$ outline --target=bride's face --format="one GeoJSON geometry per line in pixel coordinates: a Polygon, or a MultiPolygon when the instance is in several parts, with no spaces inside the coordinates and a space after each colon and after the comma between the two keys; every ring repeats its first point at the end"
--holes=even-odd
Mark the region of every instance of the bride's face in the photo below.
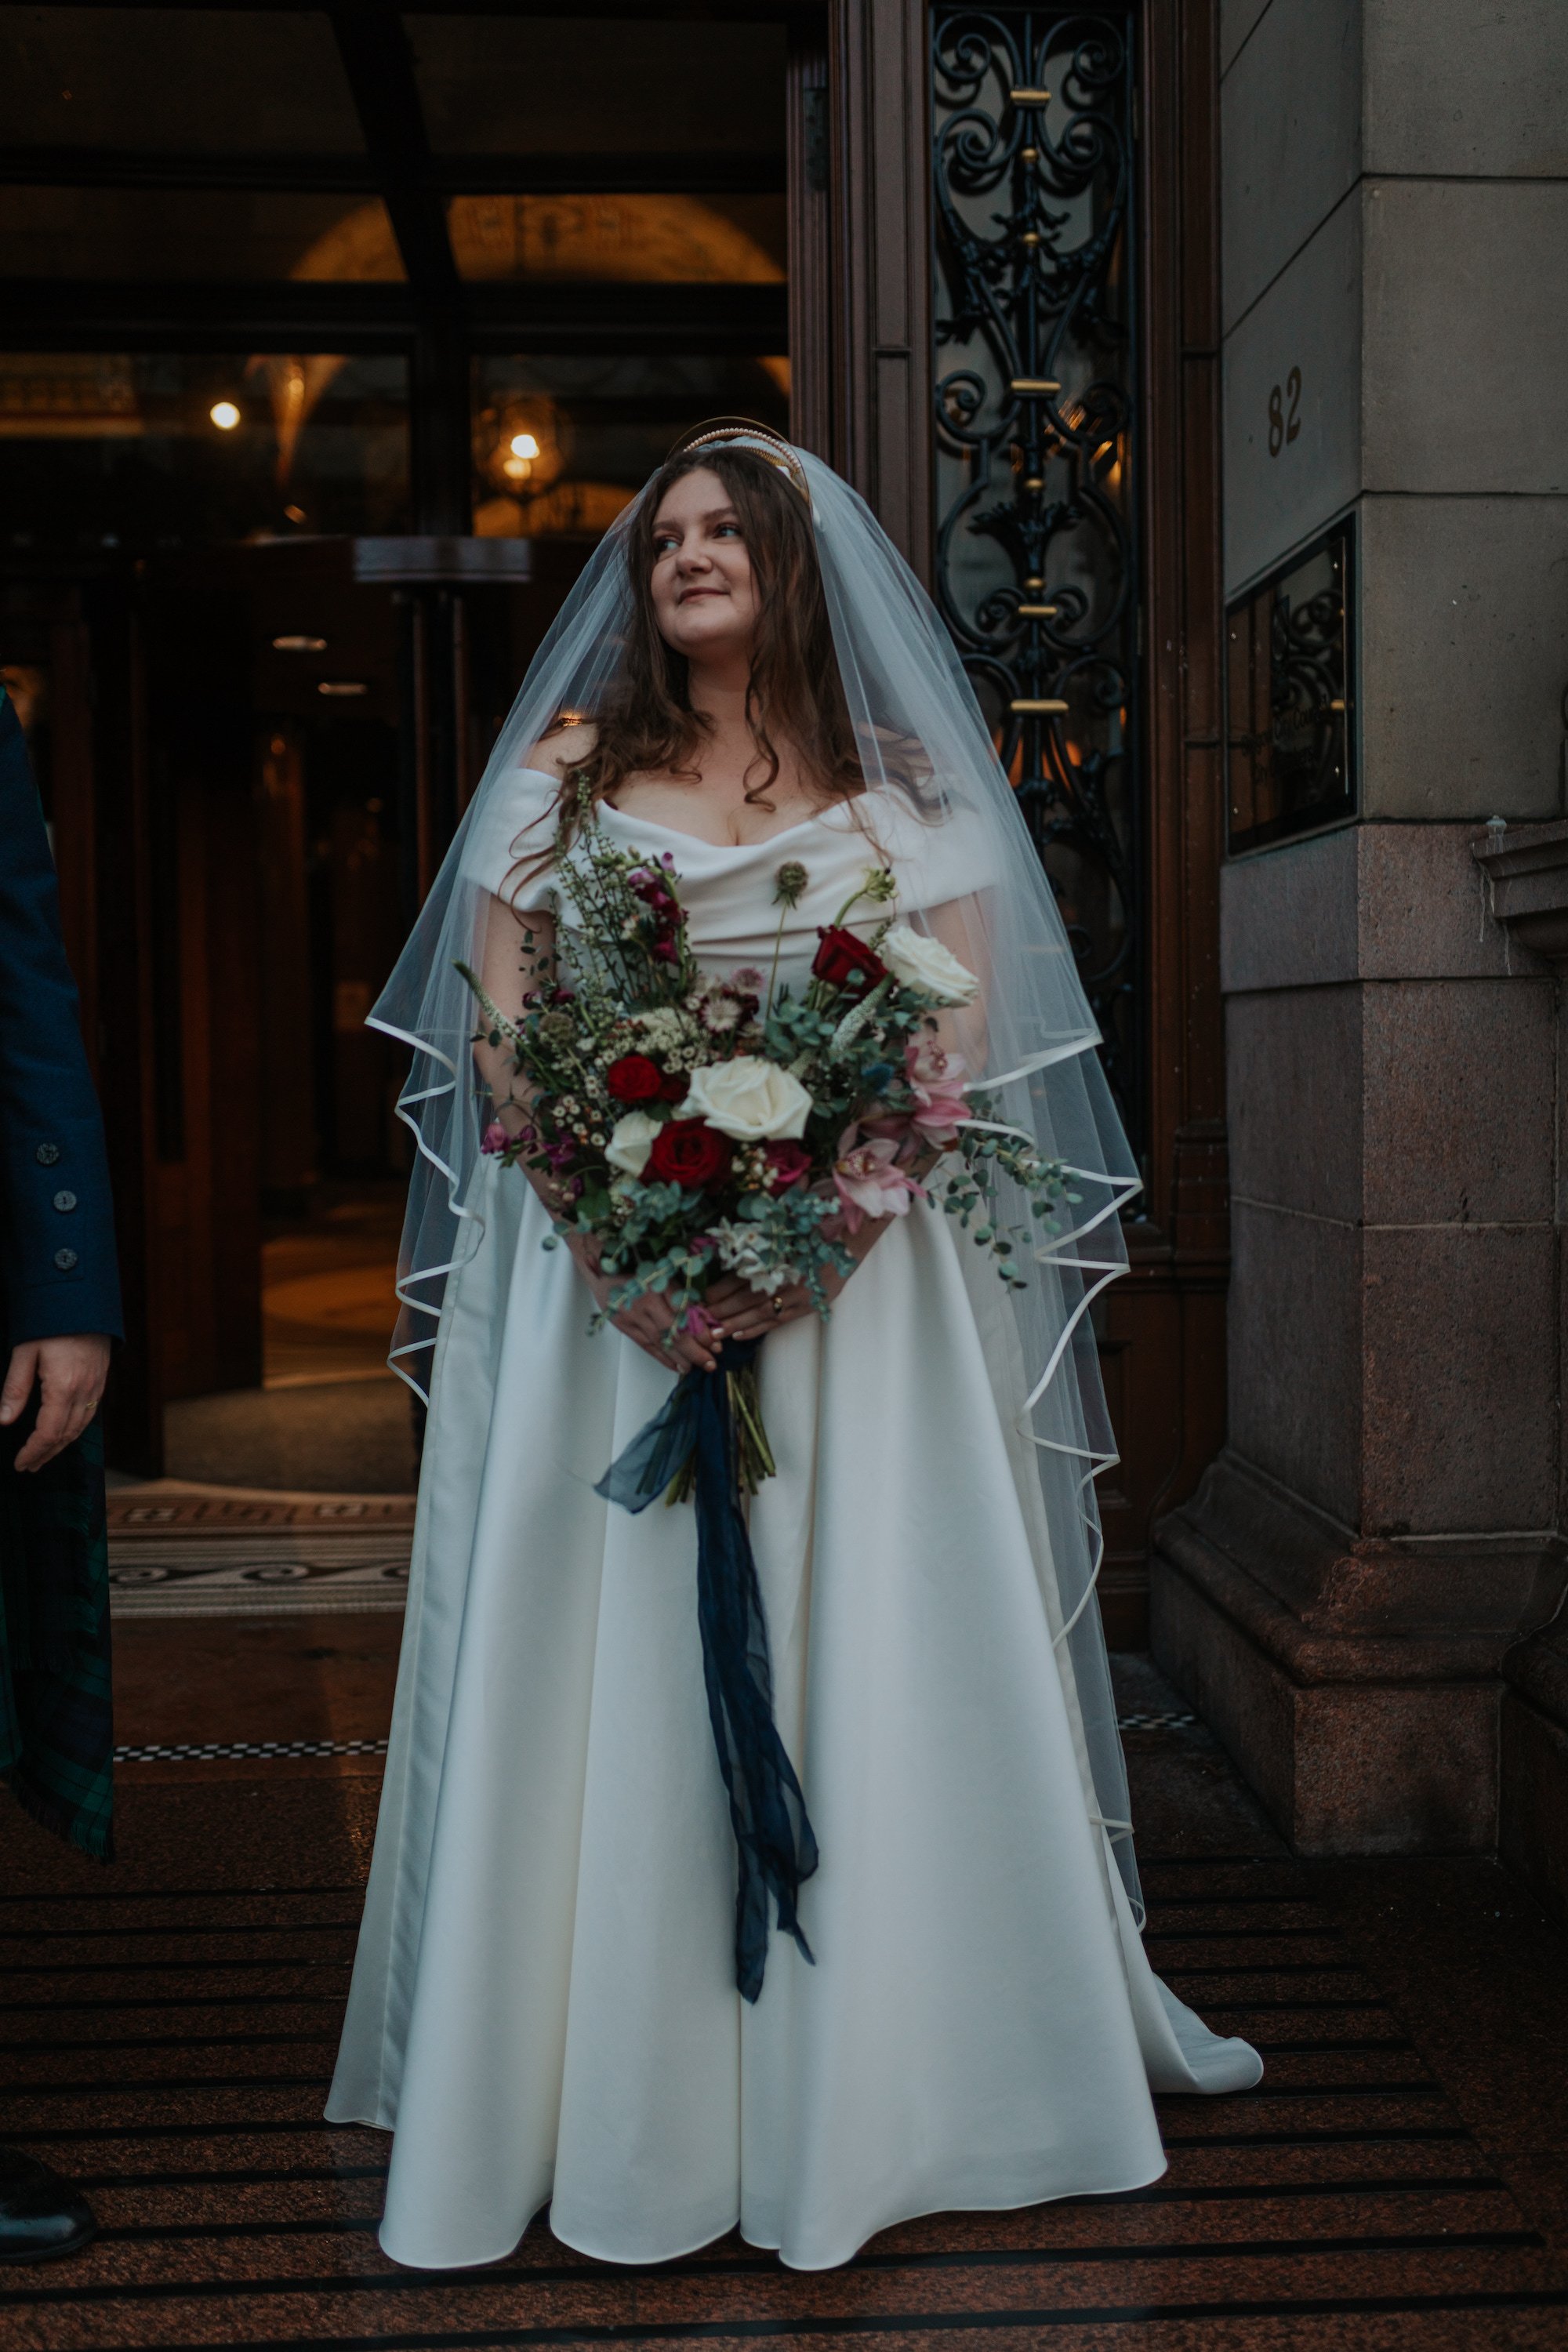
{"type": "Polygon", "coordinates": [[[749,655],[757,616],[757,596],[750,558],[727,488],[717,475],[703,467],[681,475],[663,499],[654,522],[651,590],[658,628],[671,647],[700,663],[749,655]]]}

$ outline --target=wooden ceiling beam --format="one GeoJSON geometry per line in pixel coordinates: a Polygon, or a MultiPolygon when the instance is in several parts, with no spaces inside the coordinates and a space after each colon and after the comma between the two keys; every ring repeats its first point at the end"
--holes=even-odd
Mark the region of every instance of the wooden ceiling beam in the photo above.
{"type": "Polygon", "coordinates": [[[459,280],[448,235],[444,201],[436,184],[412,55],[400,13],[367,0],[344,0],[328,12],[372,166],[412,287],[429,302],[451,303],[458,298],[459,280]]]}

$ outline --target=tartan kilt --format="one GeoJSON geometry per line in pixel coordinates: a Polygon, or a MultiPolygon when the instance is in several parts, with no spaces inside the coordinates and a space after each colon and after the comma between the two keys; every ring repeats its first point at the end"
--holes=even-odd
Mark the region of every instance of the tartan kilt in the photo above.
{"type": "Polygon", "coordinates": [[[36,1418],[36,1402],[18,1423],[0,1433],[0,1770],[26,1811],[90,1856],[111,1860],[113,1731],[103,1433],[100,1420],[40,1470],[18,1474],[14,1460],[36,1418]]]}

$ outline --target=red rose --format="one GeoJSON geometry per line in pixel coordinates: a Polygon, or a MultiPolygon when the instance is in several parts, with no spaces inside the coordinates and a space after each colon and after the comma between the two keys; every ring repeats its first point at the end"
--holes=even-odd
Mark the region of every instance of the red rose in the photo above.
{"type": "Polygon", "coordinates": [[[731,1142],[701,1120],[671,1120],[663,1126],[653,1142],[647,1168],[657,1179],[692,1189],[709,1189],[721,1182],[729,1172],[732,1153],[731,1142]]]}
{"type": "Polygon", "coordinates": [[[661,1078],[659,1089],[659,1098],[669,1103],[678,1103],[683,1100],[689,1090],[689,1077],[684,1073],[669,1073],[661,1078]]]}
{"type": "Polygon", "coordinates": [[[820,945],[812,966],[813,975],[826,983],[861,996],[888,974],[886,966],[869,946],[848,929],[835,928],[819,929],[820,945]]]}
{"type": "MultiPolygon", "coordinates": [[[[660,1099],[667,1081],[658,1066],[648,1056],[634,1054],[622,1056],[609,1066],[605,1076],[606,1087],[611,1097],[619,1103],[639,1104],[660,1099]]],[[[686,1090],[682,1083],[681,1094],[686,1090]]]]}
{"type": "Polygon", "coordinates": [[[809,1151],[797,1140],[785,1139],[768,1142],[763,1149],[770,1171],[766,1187],[770,1193],[777,1194],[801,1181],[809,1174],[811,1163],[809,1151]]]}

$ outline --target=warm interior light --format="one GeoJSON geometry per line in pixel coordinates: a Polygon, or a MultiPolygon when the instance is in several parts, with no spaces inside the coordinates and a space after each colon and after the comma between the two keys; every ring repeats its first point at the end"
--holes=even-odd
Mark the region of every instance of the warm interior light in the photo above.
{"type": "Polygon", "coordinates": [[[314,653],[326,649],[328,641],[323,637],[301,634],[276,635],[271,641],[273,649],[285,652],[314,653]]]}
{"type": "Polygon", "coordinates": [[[227,432],[237,427],[241,422],[241,411],[236,404],[228,400],[220,400],[213,404],[209,412],[210,422],[221,431],[227,432]]]}
{"type": "Polygon", "coordinates": [[[540,446],[535,436],[530,432],[520,432],[512,436],[510,445],[511,454],[518,458],[527,460],[537,458],[540,454],[540,446]]]}

